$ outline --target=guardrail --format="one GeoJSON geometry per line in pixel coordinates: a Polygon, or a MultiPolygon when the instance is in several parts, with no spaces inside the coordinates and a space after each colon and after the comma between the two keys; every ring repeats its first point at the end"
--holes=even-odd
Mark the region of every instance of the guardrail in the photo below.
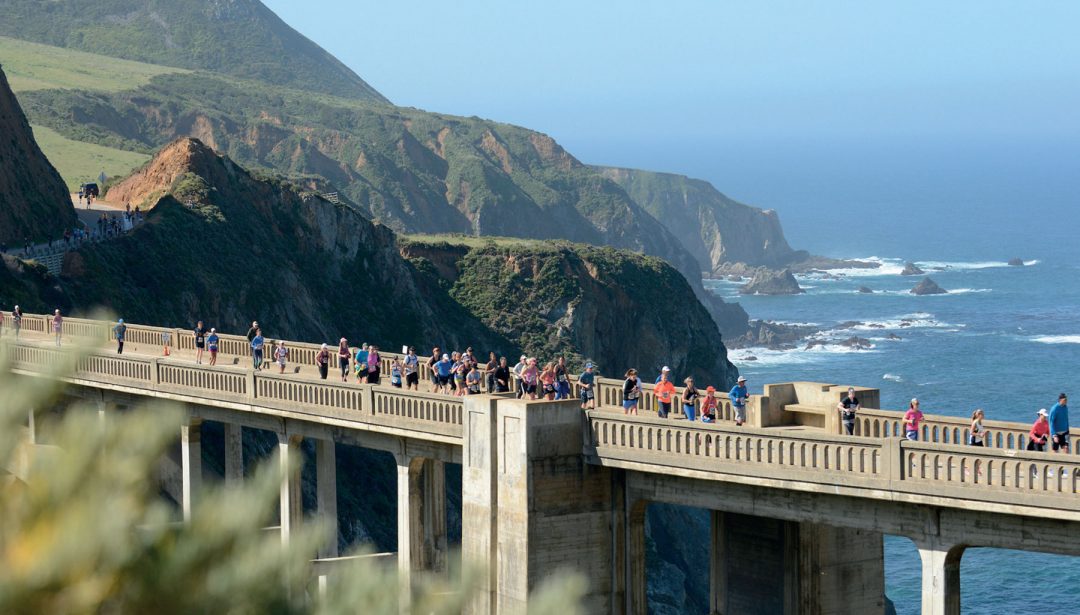
{"type": "Polygon", "coordinates": [[[807,432],[735,427],[723,424],[677,423],[649,417],[625,416],[607,410],[588,412],[585,454],[599,461],[631,462],[643,470],[666,474],[674,470],[690,470],[872,489],[886,489],[921,494],[1080,510],[1080,460],[1069,456],[907,441],[897,438],[874,438],[807,432]]]}

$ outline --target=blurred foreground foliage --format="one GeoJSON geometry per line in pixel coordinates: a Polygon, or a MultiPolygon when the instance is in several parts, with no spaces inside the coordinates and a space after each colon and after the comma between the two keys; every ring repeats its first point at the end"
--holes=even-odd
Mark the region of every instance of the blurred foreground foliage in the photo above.
{"type": "MultiPolygon", "coordinates": [[[[100,417],[94,405],[62,398],[62,385],[51,379],[13,375],[0,347],[0,614],[156,613],[160,615],[202,613],[253,614],[398,614],[396,568],[358,558],[330,577],[325,595],[317,593],[310,562],[326,532],[309,519],[284,547],[278,533],[262,529],[275,523],[282,469],[276,459],[262,464],[240,487],[206,486],[199,496],[190,524],[178,523],[178,511],[161,496],[153,468],[178,437],[183,409],[157,403],[100,417]],[[29,442],[28,409],[36,408],[37,445],[29,442]],[[43,412],[61,405],[64,412],[43,412]]],[[[427,614],[460,613],[476,571],[466,565],[457,583],[422,576],[414,593],[412,612],[427,614]]],[[[566,576],[545,583],[530,600],[529,613],[567,615],[581,613],[580,600],[585,588],[580,577],[566,576]]]]}

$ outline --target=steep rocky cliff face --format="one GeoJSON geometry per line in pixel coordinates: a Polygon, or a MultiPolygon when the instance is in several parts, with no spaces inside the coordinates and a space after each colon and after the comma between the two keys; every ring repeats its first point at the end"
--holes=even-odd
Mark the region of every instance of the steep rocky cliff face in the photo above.
{"type": "Polygon", "coordinates": [[[609,167],[596,167],[604,176],[618,183],[627,193],[682,241],[683,245],[696,259],[704,272],[716,272],[726,263],[743,263],[753,266],[780,267],[808,256],[806,252],[793,250],[788,244],[775,211],[756,208],[734,201],[718,191],[708,182],[674,174],[609,167]]]}
{"type": "Polygon", "coordinates": [[[154,204],[146,223],[124,237],[84,248],[67,256],[60,280],[74,305],[84,309],[103,304],[132,321],[186,326],[200,319],[227,331],[244,331],[252,320],[258,320],[271,337],[287,336],[310,341],[332,341],[341,336],[392,347],[404,344],[473,344],[509,352],[517,347],[492,332],[444,294],[424,294],[414,279],[415,271],[398,255],[392,231],[372,223],[350,209],[295,190],[290,183],[255,176],[196,140],[182,139],[164,148],[145,168],[113,188],[107,196],[122,195],[154,204]]]}
{"type": "Polygon", "coordinates": [[[5,73],[0,68],[0,241],[12,246],[26,238],[37,240],[60,237],[64,230],[75,225],[75,214],[65,184],[38,146],[23,111],[10,88],[5,73]]]}
{"type": "Polygon", "coordinates": [[[682,276],[662,260],[617,250],[560,242],[529,242],[506,240],[405,237],[400,240],[401,252],[420,270],[430,273],[458,301],[495,331],[519,343],[526,352],[544,361],[563,355],[577,369],[587,360],[597,361],[603,374],[619,378],[626,369],[634,366],[648,376],[668,364],[680,378],[691,374],[701,381],[727,387],[738,374],[729,361],[717,326],[682,276]]]}

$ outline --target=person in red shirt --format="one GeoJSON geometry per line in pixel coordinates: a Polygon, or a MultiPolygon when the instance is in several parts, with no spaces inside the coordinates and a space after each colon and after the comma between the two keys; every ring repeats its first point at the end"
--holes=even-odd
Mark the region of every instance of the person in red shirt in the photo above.
{"type": "Polygon", "coordinates": [[[907,440],[916,441],[918,440],[919,423],[923,420],[923,415],[919,407],[919,401],[913,397],[909,405],[909,408],[903,418],[903,423],[905,427],[905,435],[907,440]]]}
{"type": "Polygon", "coordinates": [[[658,414],[659,418],[667,418],[671,410],[672,398],[675,393],[675,386],[669,379],[670,370],[666,365],[662,371],[659,381],[654,386],[654,392],[658,401],[658,414]]]}
{"type": "Polygon", "coordinates": [[[1029,433],[1029,440],[1026,449],[1030,451],[1045,451],[1045,447],[1049,434],[1048,414],[1046,409],[1040,409],[1037,413],[1037,418],[1029,433]]]}

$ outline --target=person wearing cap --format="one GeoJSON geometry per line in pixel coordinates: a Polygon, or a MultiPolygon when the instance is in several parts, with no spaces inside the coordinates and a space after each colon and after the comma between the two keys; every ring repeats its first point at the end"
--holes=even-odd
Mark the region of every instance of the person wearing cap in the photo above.
{"type": "Polygon", "coordinates": [[[736,426],[741,426],[746,420],[746,405],[749,396],[746,386],[746,378],[740,375],[736,384],[728,394],[732,404],[736,426]]]}
{"type": "Polygon", "coordinates": [[[518,363],[513,367],[513,372],[516,382],[516,395],[518,399],[524,398],[524,383],[522,379],[522,373],[526,367],[527,359],[526,355],[521,355],[518,363]]]}
{"type": "Polygon", "coordinates": [[[582,410],[586,410],[595,409],[595,376],[594,371],[595,365],[591,362],[587,362],[583,373],[579,376],[578,383],[580,391],[581,406],[582,410]]]}
{"type": "Polygon", "coordinates": [[[669,366],[665,365],[662,368],[660,373],[654,382],[654,384],[659,384],[662,378],[666,378],[670,381],[672,377],[670,373],[671,371],[669,366]]]}
{"type": "Polygon", "coordinates": [[[452,373],[453,364],[448,354],[444,353],[435,365],[435,371],[437,374],[437,382],[438,392],[449,394],[450,392],[449,386],[452,373]]]}
{"type": "Polygon", "coordinates": [[[209,365],[214,366],[216,363],[220,339],[216,332],[216,329],[212,327],[209,334],[206,339],[207,349],[210,355],[209,365]]]}
{"type": "Polygon", "coordinates": [[[856,418],[856,412],[861,408],[860,403],[855,394],[855,389],[849,386],[847,394],[836,407],[841,414],[842,423],[847,435],[853,435],[856,418]]]}
{"type": "Polygon", "coordinates": [[[1043,409],[1038,410],[1036,419],[1029,433],[1029,440],[1025,450],[1042,452],[1045,451],[1045,447],[1048,439],[1050,430],[1047,411],[1044,407],[1043,409]]]}
{"type": "Polygon", "coordinates": [[[624,414],[632,414],[636,415],[641,391],[641,382],[638,377],[636,368],[630,368],[626,373],[622,389],[623,395],[623,400],[624,414]]]}
{"type": "Polygon", "coordinates": [[[1050,409],[1048,418],[1051,437],[1052,450],[1056,452],[1070,452],[1069,429],[1070,431],[1067,402],[1067,397],[1065,393],[1061,393],[1056,404],[1050,409]]]}
{"type": "Polygon", "coordinates": [[[710,385],[706,389],[706,393],[703,399],[701,408],[702,422],[707,423],[712,423],[716,421],[717,400],[715,396],[716,388],[710,385]]]}
{"type": "Polygon", "coordinates": [[[914,441],[918,441],[918,431],[920,422],[923,420],[923,414],[920,409],[920,404],[918,398],[913,398],[909,404],[909,409],[904,413],[903,422],[905,429],[905,436],[907,440],[914,441]]]}
{"type": "Polygon", "coordinates": [[[669,379],[670,368],[664,366],[655,384],[653,390],[658,402],[658,406],[657,410],[659,418],[668,418],[669,414],[671,410],[672,398],[676,391],[674,384],[669,379]]]}
{"type": "Polygon", "coordinates": [[[118,345],[118,354],[122,354],[123,350],[127,327],[121,317],[113,328],[113,333],[118,345]]]}

